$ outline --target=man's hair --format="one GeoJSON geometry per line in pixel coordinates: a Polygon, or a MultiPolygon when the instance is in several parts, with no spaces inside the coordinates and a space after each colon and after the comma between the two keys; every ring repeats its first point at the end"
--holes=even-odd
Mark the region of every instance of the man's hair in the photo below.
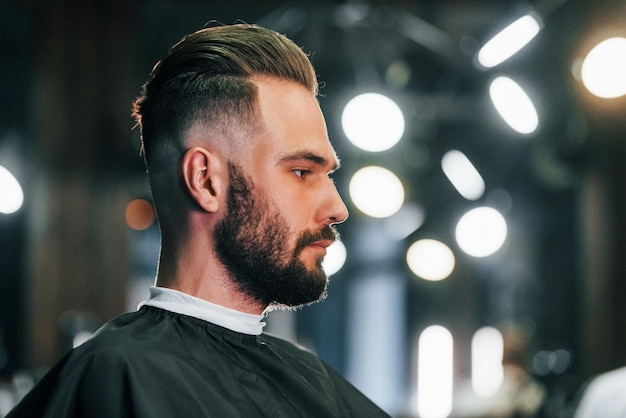
{"type": "Polygon", "coordinates": [[[293,42],[279,33],[255,25],[237,24],[211,27],[199,30],[184,37],[170,49],[168,55],[155,65],[139,96],[133,104],[133,114],[140,129],[142,146],[152,192],[162,229],[164,212],[175,209],[170,207],[172,188],[181,182],[177,177],[176,170],[185,152],[183,141],[185,134],[194,123],[201,122],[209,136],[234,140],[238,133],[253,133],[261,127],[256,102],[258,89],[250,79],[255,76],[265,76],[292,81],[306,87],[313,95],[317,94],[317,82],[315,72],[306,54],[293,42]]]}

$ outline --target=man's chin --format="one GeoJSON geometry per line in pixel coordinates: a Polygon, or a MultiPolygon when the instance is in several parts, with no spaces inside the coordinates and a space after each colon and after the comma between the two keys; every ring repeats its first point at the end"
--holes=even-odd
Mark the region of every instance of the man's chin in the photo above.
{"type": "Polygon", "coordinates": [[[317,274],[322,274],[323,272],[322,264],[325,257],[325,255],[313,254],[303,254],[302,252],[298,258],[302,264],[310,273],[317,274]]]}
{"type": "Polygon", "coordinates": [[[306,270],[306,274],[301,269],[301,276],[296,275],[292,276],[293,282],[291,291],[284,293],[278,298],[269,304],[267,311],[278,310],[296,310],[302,307],[308,306],[324,300],[327,296],[327,288],[329,283],[329,279],[322,268],[321,263],[323,257],[320,257],[311,268],[307,267],[305,263],[301,261],[300,268],[306,270]]]}
{"type": "Polygon", "coordinates": [[[315,299],[306,302],[290,304],[275,302],[270,303],[265,310],[266,313],[279,310],[282,311],[295,311],[301,308],[315,304],[322,301],[326,299],[327,295],[327,291],[325,287],[321,294],[315,299]]]}

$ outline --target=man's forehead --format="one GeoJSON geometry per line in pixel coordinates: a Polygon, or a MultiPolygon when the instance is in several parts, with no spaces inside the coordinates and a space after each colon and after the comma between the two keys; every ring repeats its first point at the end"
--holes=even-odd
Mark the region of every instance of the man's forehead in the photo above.
{"type": "Polygon", "coordinates": [[[256,78],[255,82],[259,88],[259,96],[258,103],[263,125],[263,129],[256,138],[259,141],[257,145],[269,151],[269,156],[275,164],[298,160],[306,160],[317,165],[322,166],[329,171],[336,170],[339,166],[339,161],[329,139],[325,121],[316,97],[303,86],[291,81],[272,78],[256,78]]]}

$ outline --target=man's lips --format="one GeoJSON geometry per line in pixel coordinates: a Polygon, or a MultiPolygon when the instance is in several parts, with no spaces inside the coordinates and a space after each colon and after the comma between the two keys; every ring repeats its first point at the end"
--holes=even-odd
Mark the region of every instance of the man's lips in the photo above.
{"type": "Polygon", "coordinates": [[[326,255],[326,249],[335,241],[339,238],[337,231],[332,226],[327,226],[317,232],[304,232],[297,242],[295,252],[296,254],[300,254],[302,250],[308,247],[322,253],[324,255],[326,255]]]}
{"type": "Polygon", "coordinates": [[[333,241],[331,240],[318,240],[308,245],[308,246],[321,248],[322,249],[326,252],[326,249],[331,245],[333,241]]]}

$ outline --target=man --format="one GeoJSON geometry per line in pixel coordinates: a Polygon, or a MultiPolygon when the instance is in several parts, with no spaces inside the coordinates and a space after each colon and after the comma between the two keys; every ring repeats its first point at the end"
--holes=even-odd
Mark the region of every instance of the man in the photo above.
{"type": "Polygon", "coordinates": [[[161,250],[156,285],[151,291],[151,298],[136,312],[125,314],[105,324],[91,339],[62,359],[8,417],[301,417],[374,417],[387,415],[312,353],[262,332],[264,312],[278,307],[295,308],[324,298],[328,279],[320,266],[327,248],[338,235],[332,226],[345,220],[348,214],[330,176],[339,164],[327,135],[324,119],[316,100],[317,84],[315,73],[306,55],[289,39],[270,30],[244,24],[203,29],[182,39],[154,69],[133,109],[141,131],[144,156],[161,232],[161,250]]]}

